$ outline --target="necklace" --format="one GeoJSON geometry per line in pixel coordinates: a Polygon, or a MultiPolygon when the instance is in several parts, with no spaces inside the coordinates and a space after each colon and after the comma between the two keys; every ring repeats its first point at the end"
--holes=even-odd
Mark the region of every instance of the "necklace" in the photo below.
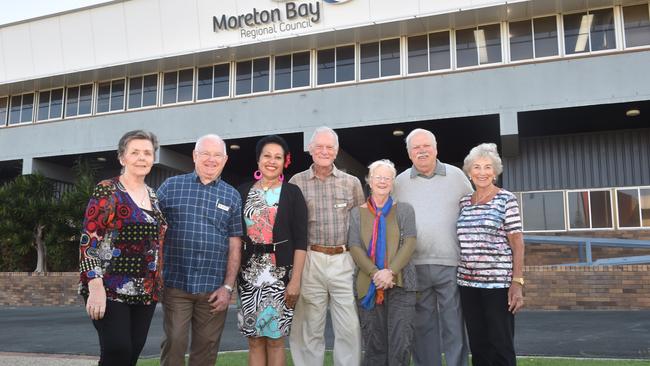
{"type": "Polygon", "coordinates": [[[138,198],[135,194],[135,191],[131,188],[127,187],[122,181],[122,184],[133,200],[139,207],[143,207],[148,196],[148,193],[146,184],[143,185],[143,189],[142,194],[138,200],[138,198]]]}
{"type": "Polygon", "coordinates": [[[484,195],[478,196],[478,192],[474,192],[473,196],[475,197],[474,204],[479,204],[485,200],[487,198],[494,193],[495,188],[498,188],[495,186],[491,186],[491,187],[484,195]]]}
{"type": "Polygon", "coordinates": [[[263,190],[264,193],[266,193],[277,184],[274,182],[267,186],[265,186],[262,182],[262,180],[261,180],[257,183],[259,183],[259,187],[263,190]]]}

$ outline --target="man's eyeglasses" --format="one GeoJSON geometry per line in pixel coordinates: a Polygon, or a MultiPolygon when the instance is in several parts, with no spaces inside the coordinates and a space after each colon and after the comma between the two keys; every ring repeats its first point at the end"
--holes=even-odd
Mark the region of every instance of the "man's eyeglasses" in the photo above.
{"type": "Polygon", "coordinates": [[[225,155],[221,153],[212,153],[204,151],[202,152],[198,152],[199,157],[204,160],[211,158],[218,160],[223,160],[225,157],[225,155]]]}
{"type": "Polygon", "coordinates": [[[376,176],[372,176],[372,179],[377,182],[390,182],[394,179],[392,177],[376,176]]]}

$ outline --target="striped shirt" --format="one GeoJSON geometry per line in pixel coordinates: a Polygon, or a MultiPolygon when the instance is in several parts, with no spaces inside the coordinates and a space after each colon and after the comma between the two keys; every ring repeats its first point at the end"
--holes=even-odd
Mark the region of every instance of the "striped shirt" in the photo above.
{"type": "Polygon", "coordinates": [[[463,196],[460,201],[461,208],[457,224],[457,234],[459,239],[461,254],[461,258],[457,274],[457,281],[460,286],[464,286],[480,288],[509,288],[512,278],[512,252],[507,235],[523,231],[522,230],[519,208],[515,195],[501,188],[498,193],[489,202],[482,204],[471,204],[471,194],[463,196]]]}
{"type": "Polygon", "coordinates": [[[334,166],[332,172],[323,180],[318,179],[313,172],[313,164],[308,170],[298,173],[291,178],[290,183],[294,183],[301,189],[308,207],[308,243],[312,244],[332,246],[346,245],[347,240],[350,210],[354,207],[361,205],[365,200],[363,190],[359,179],[338,169],[334,166]]]}
{"type": "Polygon", "coordinates": [[[172,177],[166,180],[160,187],[157,193],[162,211],[169,225],[163,248],[164,270],[164,285],[194,294],[210,292],[222,286],[226,272],[229,248],[229,238],[242,236],[241,209],[241,199],[239,193],[231,186],[219,179],[206,185],[202,184],[197,174],[193,173],[172,177]]]}

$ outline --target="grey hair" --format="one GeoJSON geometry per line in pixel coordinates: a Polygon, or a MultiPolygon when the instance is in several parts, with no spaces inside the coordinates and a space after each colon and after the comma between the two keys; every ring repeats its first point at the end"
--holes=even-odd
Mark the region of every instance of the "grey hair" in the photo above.
{"type": "Polygon", "coordinates": [[[214,140],[219,141],[222,145],[224,153],[227,157],[226,145],[225,142],[222,138],[215,134],[207,134],[202,136],[197,139],[194,150],[198,151],[203,142],[207,140],[214,140]]]}
{"type": "Polygon", "coordinates": [[[311,137],[309,144],[310,148],[313,143],[317,135],[321,133],[325,133],[325,132],[329,133],[334,137],[335,143],[335,148],[338,149],[339,145],[339,141],[337,133],[331,128],[326,126],[323,126],[316,128],[311,137]]]}
{"type": "Polygon", "coordinates": [[[386,167],[391,171],[392,176],[393,180],[396,176],[396,169],[394,163],[388,159],[381,159],[371,163],[368,167],[369,170],[368,175],[366,178],[366,183],[370,184],[370,180],[373,175],[374,171],[381,166],[386,167]]]}
{"type": "Polygon", "coordinates": [[[482,143],[471,149],[469,153],[464,160],[463,171],[469,176],[472,164],[479,158],[488,158],[492,161],[493,165],[493,169],[496,177],[502,173],[503,169],[502,161],[498,153],[497,149],[497,145],[493,143],[482,143]]]}
{"type": "Polygon", "coordinates": [[[421,128],[417,128],[415,129],[409,133],[405,139],[407,151],[410,150],[411,146],[411,141],[414,136],[418,134],[422,133],[428,136],[432,139],[433,144],[432,144],[434,148],[437,147],[437,143],[435,135],[430,131],[421,128]]]}
{"type": "Polygon", "coordinates": [[[158,139],[152,132],[141,130],[131,130],[133,131],[126,132],[120,139],[118,143],[118,147],[117,151],[118,159],[121,159],[126,151],[127,146],[130,141],[134,140],[147,140],[151,142],[153,146],[154,150],[154,156],[159,147],[158,139]]]}

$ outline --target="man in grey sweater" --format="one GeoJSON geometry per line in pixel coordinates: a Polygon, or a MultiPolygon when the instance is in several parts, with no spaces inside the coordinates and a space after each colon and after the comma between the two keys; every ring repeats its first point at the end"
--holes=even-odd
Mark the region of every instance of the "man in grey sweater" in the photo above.
{"type": "Polygon", "coordinates": [[[435,137],[432,132],[422,129],[415,129],[406,138],[407,152],[414,166],[400,174],[395,181],[394,195],[398,201],[410,203],[415,211],[417,231],[417,244],[412,260],[416,268],[418,295],[416,305],[414,344],[414,361],[416,366],[440,366],[442,362],[441,352],[443,350],[448,366],[456,366],[467,365],[468,354],[459,296],[456,280],[456,273],[459,260],[459,247],[456,231],[456,223],[459,212],[459,201],[462,196],[472,192],[471,184],[462,171],[457,167],[437,161],[437,149],[435,137]]]}

